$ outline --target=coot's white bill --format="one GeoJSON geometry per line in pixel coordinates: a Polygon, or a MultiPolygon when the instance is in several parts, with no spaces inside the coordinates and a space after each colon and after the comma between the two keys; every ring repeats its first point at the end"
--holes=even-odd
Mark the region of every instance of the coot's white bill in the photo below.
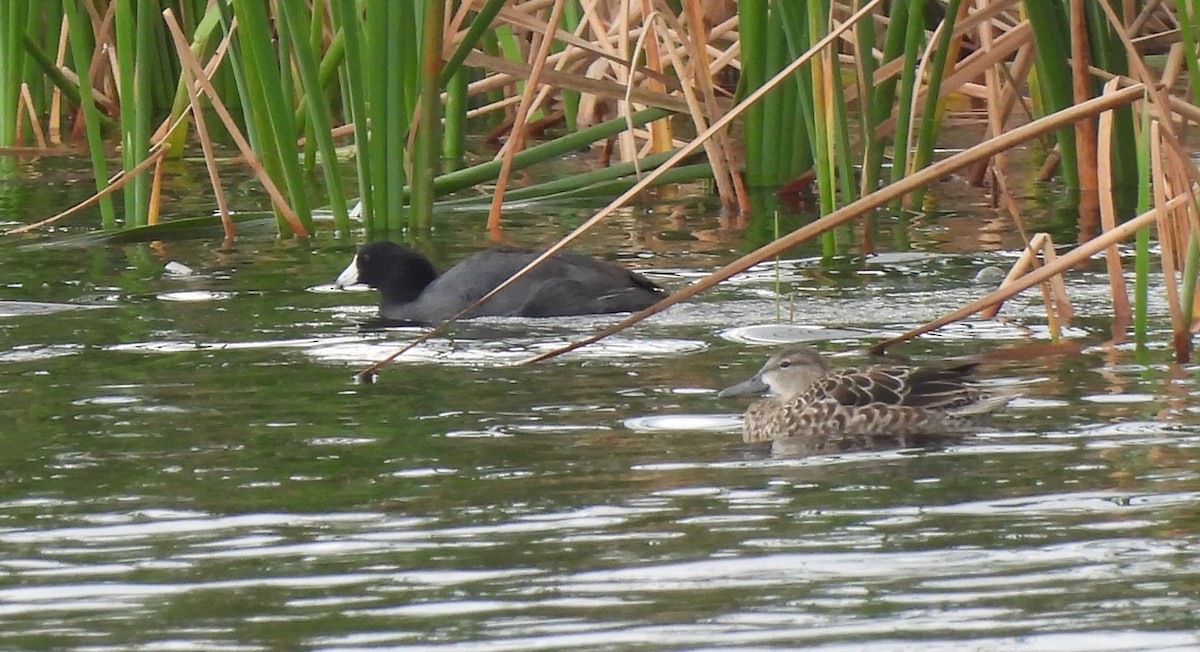
{"type": "Polygon", "coordinates": [[[335,282],[335,288],[342,289],[351,285],[357,284],[359,280],[358,259],[357,254],[345,269],[340,273],[335,282]]]}

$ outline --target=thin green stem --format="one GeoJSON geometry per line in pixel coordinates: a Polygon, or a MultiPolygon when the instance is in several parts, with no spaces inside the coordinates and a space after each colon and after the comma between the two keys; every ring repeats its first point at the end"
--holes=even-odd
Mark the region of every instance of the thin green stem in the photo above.
{"type": "Polygon", "coordinates": [[[434,195],[433,182],[439,170],[439,149],[441,122],[440,82],[442,61],[442,26],[445,5],[441,2],[431,2],[425,8],[422,32],[422,48],[419,104],[420,121],[416,126],[416,137],[414,145],[412,185],[410,207],[413,225],[424,232],[432,227],[434,195]]]}
{"type": "Polygon", "coordinates": [[[341,185],[342,181],[332,134],[332,122],[328,106],[321,90],[316,57],[310,43],[297,28],[302,24],[305,0],[277,0],[277,7],[291,37],[293,54],[305,93],[312,132],[322,159],[322,167],[336,227],[342,234],[349,234],[350,226],[346,202],[341,185]]]}
{"type": "MultiPolygon", "coordinates": [[[[80,93],[89,99],[92,95],[91,79],[86,73],[91,63],[91,50],[88,46],[89,40],[86,33],[90,25],[77,9],[76,3],[72,0],[66,0],[63,4],[64,11],[68,24],[68,31],[74,65],[78,73],[80,93]]],[[[108,174],[100,126],[100,113],[92,101],[81,103],[85,135],[93,169],[95,186],[98,193],[104,190],[107,182],[108,174]]],[[[101,221],[103,229],[110,230],[116,227],[115,211],[111,196],[105,195],[100,200],[101,221]]]]}
{"type": "MultiPolygon", "coordinates": [[[[919,169],[928,165],[932,160],[943,106],[940,96],[940,89],[951,48],[954,28],[961,0],[950,0],[946,7],[938,41],[931,59],[926,87],[925,106],[921,117],[911,169],[919,169]]],[[[912,205],[919,206],[923,203],[924,189],[920,188],[912,194],[912,205]]]]}
{"type": "Polygon", "coordinates": [[[365,82],[363,77],[364,69],[363,41],[365,34],[361,28],[357,12],[351,2],[334,2],[332,6],[334,10],[333,19],[345,41],[346,65],[341,67],[346,92],[342,98],[347,107],[347,112],[354,125],[355,144],[357,148],[356,163],[363,224],[372,225],[374,220],[375,195],[371,189],[372,169],[372,159],[370,149],[370,131],[368,127],[369,118],[366,106],[365,82]]]}

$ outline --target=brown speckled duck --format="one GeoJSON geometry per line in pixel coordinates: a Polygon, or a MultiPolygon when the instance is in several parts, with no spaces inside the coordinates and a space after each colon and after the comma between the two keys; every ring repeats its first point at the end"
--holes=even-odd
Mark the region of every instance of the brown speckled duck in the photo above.
{"type": "Polygon", "coordinates": [[[793,347],[774,354],[753,378],[723,390],[719,396],[769,393],[768,397],[751,404],[744,414],[743,438],[746,443],[773,442],[774,453],[811,454],[930,445],[957,440],[989,414],[1001,408],[1017,396],[1012,393],[987,392],[967,382],[976,366],[975,362],[942,367],[918,367],[884,364],[858,368],[832,370],[816,350],[806,347],[793,347]]]}

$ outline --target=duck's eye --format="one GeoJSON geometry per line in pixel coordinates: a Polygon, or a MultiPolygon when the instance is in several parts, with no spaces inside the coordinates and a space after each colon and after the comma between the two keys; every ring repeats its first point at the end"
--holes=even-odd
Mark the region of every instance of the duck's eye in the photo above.
{"type": "Polygon", "coordinates": [[[780,368],[788,368],[792,365],[790,361],[783,361],[779,364],[780,368]]]}

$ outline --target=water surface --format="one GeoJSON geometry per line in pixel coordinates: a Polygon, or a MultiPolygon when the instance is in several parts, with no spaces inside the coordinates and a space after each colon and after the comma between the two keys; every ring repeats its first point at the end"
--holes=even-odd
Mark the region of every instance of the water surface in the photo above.
{"type": "MultiPolygon", "coordinates": [[[[1139,356],[1127,345],[1105,348],[1107,302],[1099,266],[1071,274],[1070,287],[1080,314],[1068,334],[1084,346],[1078,355],[998,356],[986,380],[1024,393],[988,430],[952,447],[779,460],[740,444],[737,417],[745,403],[716,399],[716,389],[742,379],[782,342],[808,341],[846,365],[866,363],[861,347],[940,315],[984,291],[970,279],[983,267],[1012,263],[1014,243],[958,213],[909,226],[909,249],[821,261],[815,246],[765,265],[594,348],[530,367],[515,362],[591,333],[612,317],[473,321],[404,355],[372,385],[354,385],[350,375],[421,333],[419,329],[364,330],[375,296],[329,288],[354,246],[323,232],[310,243],[276,241],[268,234],[246,234],[228,251],[214,239],[67,248],[0,247],[0,416],[0,647],[105,650],[442,648],[463,650],[806,648],[826,650],[1196,650],[1200,576],[1200,433],[1195,366],[1175,366],[1165,348],[1167,320],[1158,307],[1154,348],[1139,356]],[[953,245],[971,234],[989,243],[968,254],[953,245]]],[[[739,255],[744,241],[708,211],[696,209],[684,224],[662,212],[624,215],[585,244],[676,288],[739,255]]],[[[959,324],[898,348],[895,354],[920,362],[1023,347],[1050,339],[1036,294],[1013,301],[998,321],[959,324]]],[[[548,242],[580,216],[564,211],[515,219],[509,234],[520,243],[548,242]]],[[[447,261],[486,244],[473,226],[433,247],[447,261]]]]}

